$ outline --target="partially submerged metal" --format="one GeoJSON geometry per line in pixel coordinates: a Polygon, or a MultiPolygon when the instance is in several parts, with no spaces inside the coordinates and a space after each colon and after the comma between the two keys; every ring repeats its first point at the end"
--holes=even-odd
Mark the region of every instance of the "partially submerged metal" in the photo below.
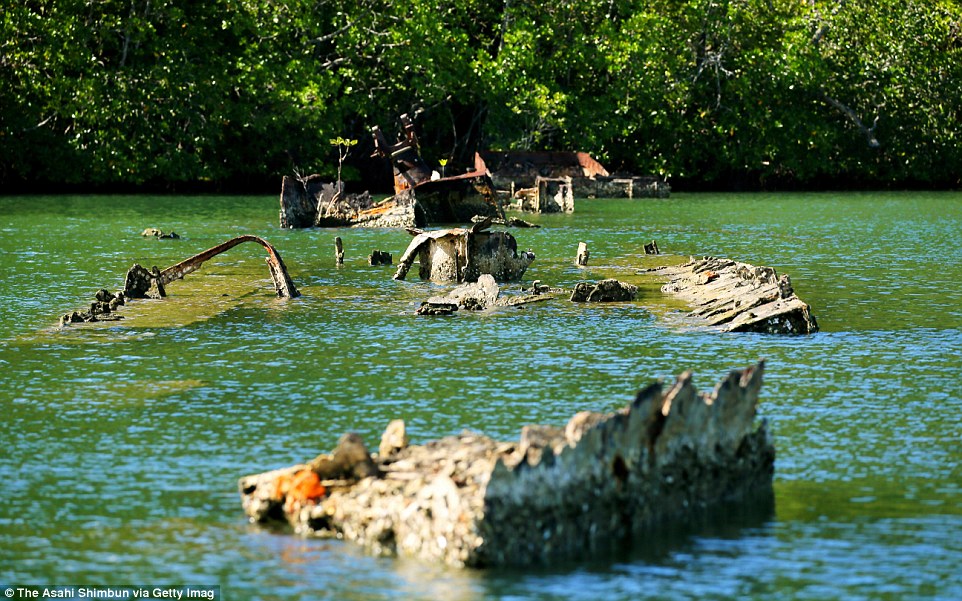
{"type": "Polygon", "coordinates": [[[611,174],[596,160],[585,152],[486,151],[479,153],[490,172],[495,187],[515,201],[516,208],[530,212],[572,212],[575,198],[664,198],[670,196],[670,186],[660,178],[625,174],[611,174]]]}
{"type": "Polygon", "coordinates": [[[395,195],[377,202],[366,192],[357,194],[344,192],[341,185],[325,182],[316,174],[305,178],[283,177],[280,200],[280,225],[285,228],[328,227],[425,227],[429,224],[465,222],[475,215],[480,215],[504,218],[504,212],[484,163],[476,164],[474,171],[444,178],[429,168],[422,158],[413,123],[407,115],[401,115],[402,133],[397,142],[391,144],[377,125],[372,128],[375,154],[392,162],[395,195]]]}
{"type": "Polygon", "coordinates": [[[638,287],[632,284],[621,282],[615,279],[606,279],[594,284],[583,282],[577,284],[570,296],[570,301],[575,302],[625,302],[634,300],[638,291],[638,287]]]}
{"type": "Polygon", "coordinates": [[[254,242],[264,247],[268,254],[267,261],[277,297],[288,298],[301,296],[288,274],[287,269],[276,248],[262,238],[252,235],[241,235],[191,257],[161,271],[155,266],[150,271],[138,264],[131,267],[125,279],[124,294],[127,298],[161,298],[166,296],[165,286],[173,281],[180,279],[200,268],[204,262],[244,242],[254,242]]]}
{"type": "Polygon", "coordinates": [[[280,203],[280,227],[285,228],[336,227],[346,226],[359,227],[404,227],[413,222],[408,207],[375,201],[368,192],[354,193],[347,193],[335,183],[328,182],[318,175],[311,175],[304,178],[283,176],[280,203]]]}
{"type": "Polygon", "coordinates": [[[606,177],[610,175],[604,166],[585,152],[551,151],[483,151],[479,153],[491,172],[493,180],[498,189],[510,189],[513,185],[515,189],[534,187],[537,178],[591,178],[606,177]]]}
{"type": "Polygon", "coordinates": [[[646,271],[669,281],[661,287],[663,292],[677,296],[694,306],[690,314],[711,326],[720,327],[723,331],[789,334],[810,334],[818,331],[817,323],[809,305],[797,297],[788,274],[778,275],[772,267],[760,267],[727,259],[711,257],[693,258],[681,265],[655,268],[646,271]]]}
{"type": "Polygon", "coordinates": [[[60,319],[60,327],[73,323],[110,321],[116,321],[124,318],[116,313],[119,307],[125,304],[126,300],[123,292],[113,293],[105,289],[101,289],[95,295],[95,299],[87,310],[75,311],[62,315],[60,319]]]}
{"type": "Polygon", "coordinates": [[[155,237],[159,239],[178,239],[181,237],[176,232],[172,231],[166,232],[158,228],[148,227],[140,234],[144,237],[155,237]]]}
{"type": "Polygon", "coordinates": [[[528,294],[501,297],[501,289],[491,274],[481,274],[476,282],[467,282],[458,286],[443,296],[434,296],[423,302],[415,312],[419,315],[449,315],[459,310],[472,311],[484,311],[499,307],[514,307],[527,304],[546,301],[556,297],[548,286],[541,286],[539,281],[534,282],[528,294]]]}
{"type": "Polygon", "coordinates": [[[117,309],[131,299],[146,298],[162,298],[166,296],[166,286],[174,280],[181,279],[188,274],[199,269],[204,262],[244,242],[254,242],[265,248],[268,254],[267,261],[277,296],[287,298],[300,296],[278,251],[264,239],[253,235],[241,235],[187,259],[162,271],[155,266],[149,270],[138,264],[134,264],[128,271],[125,278],[124,289],[114,294],[105,289],[99,290],[89,310],[77,311],[63,315],[60,320],[61,327],[71,323],[106,321],[116,321],[124,317],[116,314],[117,309]]]}
{"type": "Polygon", "coordinates": [[[486,167],[477,158],[473,171],[448,177],[443,177],[430,169],[420,156],[420,148],[413,124],[406,114],[400,117],[403,130],[398,142],[391,144],[378,127],[372,128],[376,155],[391,161],[394,177],[395,196],[383,202],[409,204],[415,221],[408,227],[422,227],[432,223],[453,223],[469,221],[475,215],[505,219],[505,215],[486,167]]]}
{"type": "Polygon", "coordinates": [[[464,566],[543,564],[561,558],[584,557],[614,541],[626,541],[661,523],[683,523],[702,508],[734,499],[746,500],[754,493],[771,494],[775,452],[764,421],[756,425],[755,417],[764,366],[761,362],[742,371],[733,371],[709,394],[697,392],[687,371],[667,388],[659,381],[641,390],[628,406],[612,413],[578,412],[563,426],[528,425],[522,429],[519,441],[501,442],[469,432],[420,445],[409,445],[402,421],[394,420],[384,434],[378,453],[371,455],[357,434],[343,436],[336,449],[307,463],[239,479],[243,509],[252,522],[286,521],[301,535],[344,538],[361,544],[375,553],[389,553],[464,566]]]}
{"type": "Polygon", "coordinates": [[[420,262],[419,275],[421,279],[437,282],[474,282],[482,274],[490,274],[498,281],[509,281],[520,280],[527,268],[535,259],[534,253],[529,251],[518,252],[517,243],[514,237],[507,232],[487,231],[491,221],[485,220],[474,224],[469,228],[459,228],[431,231],[412,229],[407,230],[414,238],[400,259],[394,279],[404,279],[416,259],[420,262]]]}

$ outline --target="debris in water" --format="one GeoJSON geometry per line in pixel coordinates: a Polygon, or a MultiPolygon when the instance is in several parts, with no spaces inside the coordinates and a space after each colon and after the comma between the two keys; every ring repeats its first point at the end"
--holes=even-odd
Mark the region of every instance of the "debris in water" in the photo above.
{"type": "Polygon", "coordinates": [[[118,307],[130,299],[145,298],[164,298],[166,294],[166,285],[195,271],[206,261],[244,242],[255,242],[266,248],[268,255],[267,261],[277,296],[284,298],[292,298],[300,295],[293,283],[277,250],[264,239],[251,235],[243,235],[229,240],[183,261],[162,271],[155,266],[149,270],[138,264],[134,264],[127,272],[123,291],[114,294],[104,289],[97,293],[95,302],[91,304],[90,310],[65,314],[60,319],[61,326],[72,323],[117,320],[123,317],[113,313],[118,307]]]}
{"type": "Polygon", "coordinates": [[[404,279],[416,258],[420,263],[419,273],[420,279],[438,282],[476,282],[481,274],[492,274],[496,281],[509,281],[520,280],[528,266],[535,260],[535,254],[530,251],[518,253],[516,239],[510,233],[486,231],[491,221],[484,220],[467,229],[459,228],[431,231],[412,229],[407,230],[414,238],[399,260],[399,264],[394,279],[404,279]]]}
{"type": "Polygon", "coordinates": [[[705,321],[708,325],[720,327],[723,331],[789,334],[810,334],[818,331],[818,326],[809,305],[797,297],[788,274],[777,275],[773,268],[756,266],[731,260],[712,257],[692,258],[683,265],[652,268],[644,271],[669,280],[660,290],[679,297],[695,307],[689,315],[705,321]]]}
{"type": "Polygon", "coordinates": [[[321,455],[308,463],[239,479],[243,509],[252,522],[287,521],[298,534],[353,540],[377,554],[387,553],[473,567],[543,564],[562,558],[589,557],[599,543],[631,540],[655,525],[684,522],[708,506],[731,500],[749,501],[753,495],[771,494],[775,453],[765,421],[755,422],[764,362],[732,372],[709,393],[698,393],[686,371],[669,387],[658,381],[642,389],[628,406],[611,413],[582,411],[560,426],[529,425],[522,428],[519,441],[502,442],[468,431],[421,445],[409,445],[400,420],[393,420],[382,438],[378,454],[370,454],[357,434],[343,436],[333,453],[321,455]],[[315,472],[317,480],[303,475],[305,470],[315,472]]]}

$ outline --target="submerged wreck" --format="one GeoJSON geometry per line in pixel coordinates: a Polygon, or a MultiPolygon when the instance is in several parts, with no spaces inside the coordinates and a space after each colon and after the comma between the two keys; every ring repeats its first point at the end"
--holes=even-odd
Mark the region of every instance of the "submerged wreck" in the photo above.
{"type": "Polygon", "coordinates": [[[514,307],[551,300],[555,298],[555,294],[550,287],[540,285],[539,281],[534,282],[527,294],[501,296],[501,289],[491,274],[482,274],[476,282],[468,282],[461,284],[444,295],[434,296],[421,303],[415,313],[419,315],[450,315],[459,310],[470,311],[486,311],[499,307],[514,307]]]}
{"type": "Polygon", "coordinates": [[[409,209],[403,206],[387,205],[375,201],[368,192],[356,193],[345,193],[334,183],[327,182],[320,176],[315,174],[304,178],[283,176],[280,200],[280,227],[287,229],[295,229],[315,227],[335,227],[348,225],[358,227],[404,227],[410,220],[409,209]]]}
{"type": "Polygon", "coordinates": [[[818,326],[810,307],[796,295],[789,276],[785,274],[779,276],[773,268],[756,266],[731,260],[712,257],[692,258],[682,265],[652,268],[645,271],[668,281],[660,288],[663,292],[680,297],[695,307],[689,315],[724,331],[787,334],[810,334],[818,331],[818,326]]]}
{"type": "Polygon", "coordinates": [[[157,299],[166,297],[166,286],[172,282],[180,279],[200,268],[204,262],[244,242],[254,242],[264,247],[268,255],[266,259],[277,296],[283,298],[292,298],[300,296],[277,249],[264,239],[253,235],[243,235],[231,239],[195,255],[161,271],[155,266],[149,270],[139,264],[135,264],[127,271],[123,290],[114,294],[105,289],[98,291],[88,311],[75,311],[62,316],[60,322],[61,326],[71,323],[106,321],[115,321],[123,317],[115,314],[116,310],[130,299],[147,298],[157,299]]]}
{"type": "Polygon", "coordinates": [[[670,186],[659,178],[647,176],[643,177],[625,174],[611,174],[596,160],[584,152],[483,151],[478,156],[491,174],[492,181],[499,192],[513,199],[516,208],[528,212],[573,212],[575,198],[667,198],[670,194],[670,186]]]}
{"type": "Polygon", "coordinates": [[[282,228],[327,227],[425,227],[430,224],[466,222],[476,215],[504,218],[504,212],[486,168],[450,177],[442,177],[430,169],[420,155],[420,148],[411,119],[405,114],[400,117],[403,130],[396,143],[390,143],[377,125],[372,128],[376,156],[390,160],[393,170],[395,195],[377,202],[366,192],[359,194],[342,193],[341,186],[324,182],[316,175],[301,179],[285,176],[282,181],[280,223],[282,228]]]}
{"type": "Polygon", "coordinates": [[[697,392],[687,371],[668,387],[657,381],[640,391],[629,405],[612,413],[578,412],[563,426],[525,425],[518,441],[502,442],[469,432],[420,445],[409,445],[402,420],[390,423],[375,454],[370,454],[358,434],[345,434],[331,454],[322,454],[310,462],[239,479],[243,510],[253,523],[286,522],[300,535],[342,538],[362,544],[374,553],[415,557],[460,567],[541,564],[560,558],[581,558],[616,541],[626,541],[654,526],[675,521],[682,523],[702,509],[724,501],[771,493],[775,452],[764,421],[754,422],[764,366],[763,362],[744,370],[731,372],[710,394],[697,392]]]}
{"type": "Polygon", "coordinates": [[[490,274],[498,281],[511,281],[520,280],[528,267],[536,258],[532,251],[518,252],[517,240],[508,232],[488,231],[490,220],[486,219],[473,224],[470,228],[459,228],[431,231],[407,229],[414,238],[400,259],[394,280],[403,280],[416,259],[419,263],[419,275],[421,279],[440,283],[451,282],[474,282],[483,274],[490,274]]]}

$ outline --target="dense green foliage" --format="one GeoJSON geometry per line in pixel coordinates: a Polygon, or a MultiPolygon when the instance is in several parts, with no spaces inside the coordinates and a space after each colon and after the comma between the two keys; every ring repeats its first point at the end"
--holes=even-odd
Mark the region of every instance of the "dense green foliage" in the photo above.
{"type": "Polygon", "coordinates": [[[206,3],[165,0],[4,0],[0,24],[0,182],[8,189],[26,183],[96,185],[266,182],[293,170],[335,173],[339,158],[330,138],[361,139],[347,165],[367,154],[372,124],[393,132],[400,113],[415,114],[426,160],[466,164],[477,148],[588,150],[610,168],[721,187],[959,185],[962,169],[962,13],[958,0],[834,0],[563,0],[555,3],[526,0],[212,0],[206,3]]]}

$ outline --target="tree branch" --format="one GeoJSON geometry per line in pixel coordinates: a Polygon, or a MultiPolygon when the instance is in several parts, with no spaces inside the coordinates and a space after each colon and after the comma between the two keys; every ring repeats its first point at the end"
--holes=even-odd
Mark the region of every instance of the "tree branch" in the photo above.
{"type": "Polygon", "coordinates": [[[828,95],[824,89],[820,90],[823,99],[838,110],[850,120],[866,138],[869,147],[875,149],[881,146],[875,135],[875,131],[880,117],[876,116],[871,127],[867,127],[854,110],[836,99],[828,95]]]}
{"type": "Polygon", "coordinates": [[[25,133],[29,132],[34,131],[43,127],[52,120],[59,114],[55,112],[50,115],[33,126],[21,129],[19,133],[25,133]]]}
{"type": "Polygon", "coordinates": [[[330,69],[344,63],[349,61],[349,57],[339,57],[334,59],[331,59],[320,65],[320,68],[325,69],[330,69]]]}
{"type": "Polygon", "coordinates": [[[337,30],[314,39],[308,41],[311,43],[318,45],[322,44],[334,38],[348,30],[354,25],[354,22],[349,22],[345,25],[337,30]]]}

